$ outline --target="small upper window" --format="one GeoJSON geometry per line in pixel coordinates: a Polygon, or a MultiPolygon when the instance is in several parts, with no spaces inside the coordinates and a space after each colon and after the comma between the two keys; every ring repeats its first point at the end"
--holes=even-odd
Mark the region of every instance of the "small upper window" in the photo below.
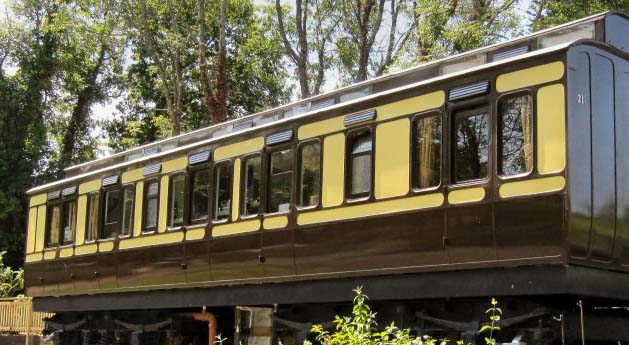
{"type": "Polygon", "coordinates": [[[349,162],[350,166],[350,172],[349,191],[351,197],[361,197],[368,196],[371,191],[372,156],[372,136],[370,131],[367,131],[353,137],[350,141],[350,158],[349,162]]]}
{"type": "Polygon", "coordinates": [[[123,188],[123,202],[122,223],[121,236],[128,236],[131,234],[133,226],[133,220],[135,200],[135,189],[133,185],[123,188]]]}
{"type": "Polygon", "coordinates": [[[506,98],[500,101],[499,107],[500,111],[498,136],[500,136],[499,141],[499,165],[498,170],[500,175],[505,176],[511,176],[526,173],[532,170],[533,162],[533,146],[532,123],[533,101],[531,95],[521,95],[519,96],[506,98]]]}
{"type": "Polygon", "coordinates": [[[261,158],[259,155],[252,157],[246,159],[243,164],[244,182],[244,198],[242,208],[242,216],[249,216],[258,214],[260,210],[261,196],[261,158]]]}
{"type": "Polygon", "coordinates": [[[435,187],[440,184],[441,170],[441,115],[432,115],[418,118],[413,122],[413,164],[412,168],[413,182],[413,187],[419,189],[435,187]]]}
{"type": "Polygon", "coordinates": [[[105,192],[105,197],[104,220],[103,228],[101,234],[101,238],[111,238],[116,237],[120,226],[120,213],[122,208],[121,191],[119,190],[113,190],[105,192]]]}
{"type": "Polygon", "coordinates": [[[170,177],[170,183],[169,206],[170,209],[169,227],[173,227],[182,226],[184,220],[185,198],[185,174],[178,174],[170,177]]]}
{"type": "Polygon", "coordinates": [[[191,199],[190,206],[191,210],[190,217],[191,223],[207,220],[209,209],[209,198],[210,176],[210,169],[205,169],[203,170],[199,170],[191,174],[191,199]]]}
{"type": "Polygon", "coordinates": [[[269,192],[268,213],[282,212],[286,212],[290,210],[291,196],[291,192],[293,169],[293,149],[286,149],[270,153],[269,185],[269,192]]]}
{"type": "Polygon", "coordinates": [[[100,193],[92,193],[88,195],[88,199],[87,212],[86,219],[87,223],[85,237],[85,241],[95,241],[98,237],[99,210],[99,206],[100,193]]]}
{"type": "Polygon", "coordinates": [[[229,219],[231,203],[232,179],[231,165],[224,164],[216,166],[215,171],[215,186],[216,184],[214,202],[214,219],[219,220],[229,219]]]}
{"type": "Polygon", "coordinates": [[[321,146],[319,142],[312,142],[301,146],[300,151],[300,174],[299,205],[303,207],[314,206],[318,205],[321,186],[321,159],[320,155],[321,151],[321,146]]]}
{"type": "Polygon", "coordinates": [[[455,114],[454,159],[454,173],[455,183],[484,178],[488,176],[488,162],[490,137],[489,126],[489,116],[487,110],[477,110],[460,112],[455,114]]]}
{"type": "Polygon", "coordinates": [[[154,231],[157,226],[158,215],[159,191],[159,184],[156,180],[146,182],[145,202],[144,219],[144,231],[154,231]]]}

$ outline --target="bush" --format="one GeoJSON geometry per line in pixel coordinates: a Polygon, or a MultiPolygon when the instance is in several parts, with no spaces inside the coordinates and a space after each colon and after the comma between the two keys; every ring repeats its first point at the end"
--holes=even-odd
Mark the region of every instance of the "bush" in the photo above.
{"type": "Polygon", "coordinates": [[[13,297],[18,295],[23,290],[24,286],[24,273],[23,269],[15,270],[8,266],[5,266],[2,259],[3,255],[7,252],[0,252],[0,298],[13,297]]]}

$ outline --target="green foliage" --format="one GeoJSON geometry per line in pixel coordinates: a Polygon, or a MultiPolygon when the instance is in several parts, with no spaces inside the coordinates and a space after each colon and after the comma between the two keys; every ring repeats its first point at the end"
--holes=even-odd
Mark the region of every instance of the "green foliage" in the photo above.
{"type": "Polygon", "coordinates": [[[609,10],[617,10],[629,12],[629,0],[533,0],[530,8],[528,12],[531,20],[531,28],[534,30],[539,30],[574,20],[582,18],[589,15],[609,10]]]}
{"type": "Polygon", "coordinates": [[[486,325],[483,325],[478,333],[489,332],[489,336],[484,338],[487,345],[495,345],[496,341],[494,337],[494,331],[499,331],[500,327],[496,325],[500,321],[502,314],[502,309],[498,307],[498,301],[492,297],[491,303],[491,307],[484,312],[489,316],[490,323],[486,325]]]}
{"type": "Polygon", "coordinates": [[[0,252],[0,298],[13,297],[17,296],[24,288],[24,273],[23,269],[14,270],[10,267],[5,265],[3,262],[3,257],[6,252],[0,252]]]}

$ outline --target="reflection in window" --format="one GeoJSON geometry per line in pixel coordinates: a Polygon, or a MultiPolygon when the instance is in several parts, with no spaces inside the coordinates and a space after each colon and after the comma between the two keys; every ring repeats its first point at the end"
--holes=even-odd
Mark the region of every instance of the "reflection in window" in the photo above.
{"type": "Polygon", "coordinates": [[[247,158],[243,165],[244,181],[244,196],[242,214],[244,216],[255,215],[259,213],[261,200],[260,196],[261,178],[261,157],[259,156],[247,158]]]}
{"type": "Polygon", "coordinates": [[[76,202],[74,201],[63,202],[62,228],[61,226],[62,231],[61,236],[61,240],[63,244],[68,244],[73,242],[75,229],[76,229],[76,202]]]}
{"type": "Polygon", "coordinates": [[[171,176],[171,182],[169,198],[170,212],[169,226],[172,227],[181,226],[183,225],[185,202],[185,175],[181,174],[171,176]]]}
{"type": "Polygon", "coordinates": [[[214,218],[217,220],[227,219],[230,214],[232,181],[231,166],[226,165],[215,167],[216,185],[214,212],[214,218]]]}
{"type": "Polygon", "coordinates": [[[121,232],[121,236],[127,236],[131,234],[133,226],[133,217],[134,207],[135,191],[134,186],[129,186],[124,189],[123,202],[122,227],[121,232]]]}
{"type": "Polygon", "coordinates": [[[413,139],[413,187],[421,189],[424,188],[436,187],[440,184],[441,152],[441,115],[431,116],[419,118],[414,122],[413,139]]]}
{"type": "Polygon", "coordinates": [[[500,103],[499,132],[500,137],[499,144],[499,171],[502,176],[510,176],[525,173],[532,169],[533,161],[533,152],[532,148],[533,144],[532,127],[532,97],[527,95],[503,99],[500,103]]]}
{"type": "Polygon", "coordinates": [[[209,203],[210,169],[206,169],[195,172],[192,176],[191,206],[191,222],[196,222],[208,219],[209,203]]]}
{"type": "Polygon", "coordinates": [[[269,191],[268,213],[281,212],[286,212],[290,210],[291,196],[291,190],[293,167],[293,149],[287,149],[271,153],[270,158],[269,191]]]}
{"type": "Polygon", "coordinates": [[[48,228],[47,245],[50,246],[59,245],[61,222],[61,205],[53,205],[49,217],[48,228]]]}
{"type": "Polygon", "coordinates": [[[350,161],[350,169],[351,173],[350,178],[350,195],[353,197],[359,197],[368,195],[371,190],[371,182],[372,160],[371,154],[372,150],[372,139],[371,132],[365,132],[365,133],[355,136],[351,142],[350,161]]]}
{"type": "Polygon", "coordinates": [[[321,175],[320,171],[321,167],[320,154],[321,150],[321,146],[319,142],[314,142],[302,146],[300,152],[300,180],[299,201],[299,205],[303,207],[318,205],[321,186],[321,175]]]}
{"type": "Polygon", "coordinates": [[[489,123],[489,117],[486,111],[474,112],[459,113],[455,115],[455,126],[456,134],[455,138],[454,167],[455,182],[459,182],[487,177],[488,171],[489,123]]]}
{"type": "Polygon", "coordinates": [[[157,225],[158,209],[159,185],[157,181],[147,182],[146,191],[146,196],[145,213],[144,217],[145,221],[145,227],[144,225],[146,231],[151,231],[155,229],[157,225]]]}
{"type": "Polygon", "coordinates": [[[101,238],[111,238],[116,236],[118,232],[120,216],[122,215],[120,213],[122,205],[121,198],[121,194],[120,190],[115,190],[111,191],[106,191],[105,196],[104,222],[102,231],[101,238]]]}
{"type": "Polygon", "coordinates": [[[100,193],[93,193],[88,195],[87,216],[87,224],[85,238],[86,241],[93,241],[97,239],[98,233],[99,211],[99,203],[100,193]]]}

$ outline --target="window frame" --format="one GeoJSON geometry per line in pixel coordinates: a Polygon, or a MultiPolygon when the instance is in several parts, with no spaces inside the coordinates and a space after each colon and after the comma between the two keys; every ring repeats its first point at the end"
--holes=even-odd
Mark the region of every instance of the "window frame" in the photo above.
{"type": "MultiPolygon", "coordinates": [[[[168,175],[168,187],[167,210],[167,223],[166,225],[167,231],[173,231],[180,230],[188,225],[187,219],[188,221],[189,195],[189,180],[188,173],[184,170],[178,170],[168,175]],[[178,176],[184,176],[184,181],[183,186],[184,190],[183,205],[184,209],[182,221],[182,225],[172,226],[172,215],[173,211],[172,206],[172,201],[174,196],[173,191],[173,186],[174,178],[178,176]]],[[[159,222],[159,212],[158,214],[158,224],[159,222]]],[[[158,211],[159,209],[159,201],[158,203],[158,211]]]]}
{"type": "Polygon", "coordinates": [[[132,182],[124,184],[123,183],[120,187],[122,198],[122,207],[120,211],[120,226],[119,231],[117,234],[117,238],[128,238],[133,236],[133,230],[135,223],[135,207],[137,198],[136,191],[136,184],[132,182]],[[124,224],[124,198],[126,189],[131,189],[134,195],[133,200],[131,211],[131,217],[133,222],[130,231],[128,235],[122,235],[122,231],[124,224]]]}
{"type": "Polygon", "coordinates": [[[410,189],[411,193],[418,193],[438,190],[446,185],[445,181],[446,177],[445,171],[446,171],[446,148],[445,142],[446,118],[444,113],[441,109],[437,110],[433,109],[428,111],[415,114],[410,118],[411,122],[410,149],[409,151],[411,156],[409,160],[410,164],[410,189]],[[435,186],[422,188],[416,187],[416,174],[418,173],[418,169],[414,164],[417,148],[415,144],[417,121],[429,117],[439,117],[441,121],[440,126],[440,145],[439,184],[435,186]]]}
{"type": "Polygon", "coordinates": [[[193,226],[205,224],[206,226],[212,219],[212,210],[213,202],[212,204],[213,194],[213,170],[209,163],[205,163],[188,167],[187,189],[188,193],[186,198],[187,208],[186,224],[189,226],[193,226]],[[209,182],[208,180],[207,192],[208,194],[207,201],[206,218],[192,219],[193,214],[192,209],[193,202],[192,198],[194,197],[193,189],[194,177],[202,171],[207,171],[209,182]]]}
{"type": "Polygon", "coordinates": [[[322,204],[321,199],[322,199],[323,179],[323,142],[319,137],[308,139],[298,143],[296,151],[297,159],[297,167],[295,179],[295,200],[294,204],[296,210],[308,210],[320,208],[322,204]],[[318,202],[314,205],[305,206],[301,205],[302,181],[302,147],[314,144],[319,144],[319,179],[320,187],[318,193],[318,202]]]}
{"type": "Polygon", "coordinates": [[[291,213],[296,207],[295,203],[296,159],[296,151],[295,146],[292,141],[267,147],[264,157],[265,164],[263,168],[263,204],[264,206],[263,211],[266,216],[283,215],[291,213]],[[284,151],[287,150],[291,150],[292,168],[291,173],[290,192],[289,209],[286,211],[282,211],[270,212],[271,195],[270,197],[271,190],[270,186],[271,180],[271,170],[272,166],[271,157],[276,152],[284,151]]]}
{"type": "MultiPolygon", "coordinates": [[[[375,151],[376,143],[375,130],[373,126],[362,126],[353,129],[347,132],[345,138],[346,136],[345,169],[345,187],[344,198],[347,203],[354,203],[363,201],[367,201],[373,198],[375,183],[375,151]],[[371,137],[371,149],[369,154],[370,160],[370,187],[368,192],[366,192],[355,194],[351,193],[353,160],[354,156],[352,153],[355,139],[366,133],[369,133],[371,137]]],[[[357,156],[368,155],[366,154],[359,155],[357,156]]]]}
{"type": "Polygon", "coordinates": [[[161,185],[159,176],[156,176],[143,180],[144,187],[143,190],[142,220],[142,226],[141,235],[145,235],[157,233],[159,226],[160,195],[161,193],[161,185]],[[157,183],[158,189],[155,197],[150,198],[157,198],[156,215],[156,222],[155,226],[149,229],[146,227],[146,223],[147,219],[146,214],[149,198],[148,197],[149,188],[149,184],[154,182],[157,183]]]}
{"type": "Polygon", "coordinates": [[[502,94],[497,98],[495,107],[496,111],[496,121],[495,119],[496,129],[495,131],[496,135],[496,150],[495,154],[496,160],[495,169],[497,178],[501,180],[509,180],[530,177],[537,168],[537,130],[536,126],[537,118],[537,103],[536,92],[534,92],[529,88],[524,89],[520,89],[502,94]],[[506,99],[522,97],[520,96],[530,96],[531,98],[531,143],[531,149],[532,161],[531,168],[526,172],[513,175],[504,175],[501,170],[502,166],[502,102],[506,99]]]}
{"type": "Polygon", "coordinates": [[[239,212],[239,219],[245,220],[255,218],[265,213],[265,181],[264,177],[265,165],[264,154],[261,152],[253,152],[246,155],[241,158],[240,188],[239,212]],[[246,193],[246,171],[245,167],[248,159],[260,158],[260,185],[259,187],[260,203],[257,214],[244,215],[246,193]]]}
{"type": "Polygon", "coordinates": [[[102,206],[102,202],[103,194],[101,189],[96,191],[90,192],[85,194],[87,198],[86,203],[85,229],[84,240],[85,244],[97,243],[100,238],[101,228],[103,221],[102,206]],[[93,240],[88,240],[89,226],[90,220],[89,213],[91,204],[90,197],[95,195],[98,196],[98,204],[96,207],[98,211],[96,223],[96,236],[93,240]]]}
{"type": "Polygon", "coordinates": [[[493,162],[495,153],[494,144],[496,137],[494,134],[495,124],[494,126],[495,118],[493,108],[491,103],[487,101],[487,97],[482,97],[481,101],[472,103],[470,102],[458,107],[453,107],[448,113],[450,118],[448,132],[450,139],[448,142],[449,149],[448,160],[449,167],[448,171],[449,175],[448,181],[450,186],[463,186],[483,184],[489,181],[494,173],[493,162]],[[488,118],[487,125],[488,140],[487,143],[487,172],[484,177],[465,180],[463,181],[457,181],[456,176],[456,155],[457,149],[456,144],[457,138],[456,131],[457,133],[456,123],[458,117],[469,117],[481,114],[486,114],[488,118]]]}
{"type": "Polygon", "coordinates": [[[220,224],[229,222],[232,216],[233,196],[233,189],[234,159],[226,159],[214,163],[211,170],[211,178],[210,185],[211,195],[210,208],[211,212],[209,218],[212,224],[220,224]],[[226,217],[223,219],[218,219],[218,197],[219,189],[218,176],[217,174],[219,169],[224,167],[227,167],[227,171],[230,178],[229,197],[230,203],[226,217]]]}
{"type": "Polygon", "coordinates": [[[76,193],[66,196],[60,196],[46,203],[46,221],[44,241],[44,249],[48,249],[60,247],[65,247],[73,245],[76,243],[76,235],[78,216],[78,195],[76,193]],[[64,207],[65,203],[74,203],[74,226],[72,240],[67,242],[63,242],[63,229],[64,207]],[[57,243],[53,244],[50,243],[51,228],[52,208],[59,207],[60,209],[60,225],[57,243]]]}

